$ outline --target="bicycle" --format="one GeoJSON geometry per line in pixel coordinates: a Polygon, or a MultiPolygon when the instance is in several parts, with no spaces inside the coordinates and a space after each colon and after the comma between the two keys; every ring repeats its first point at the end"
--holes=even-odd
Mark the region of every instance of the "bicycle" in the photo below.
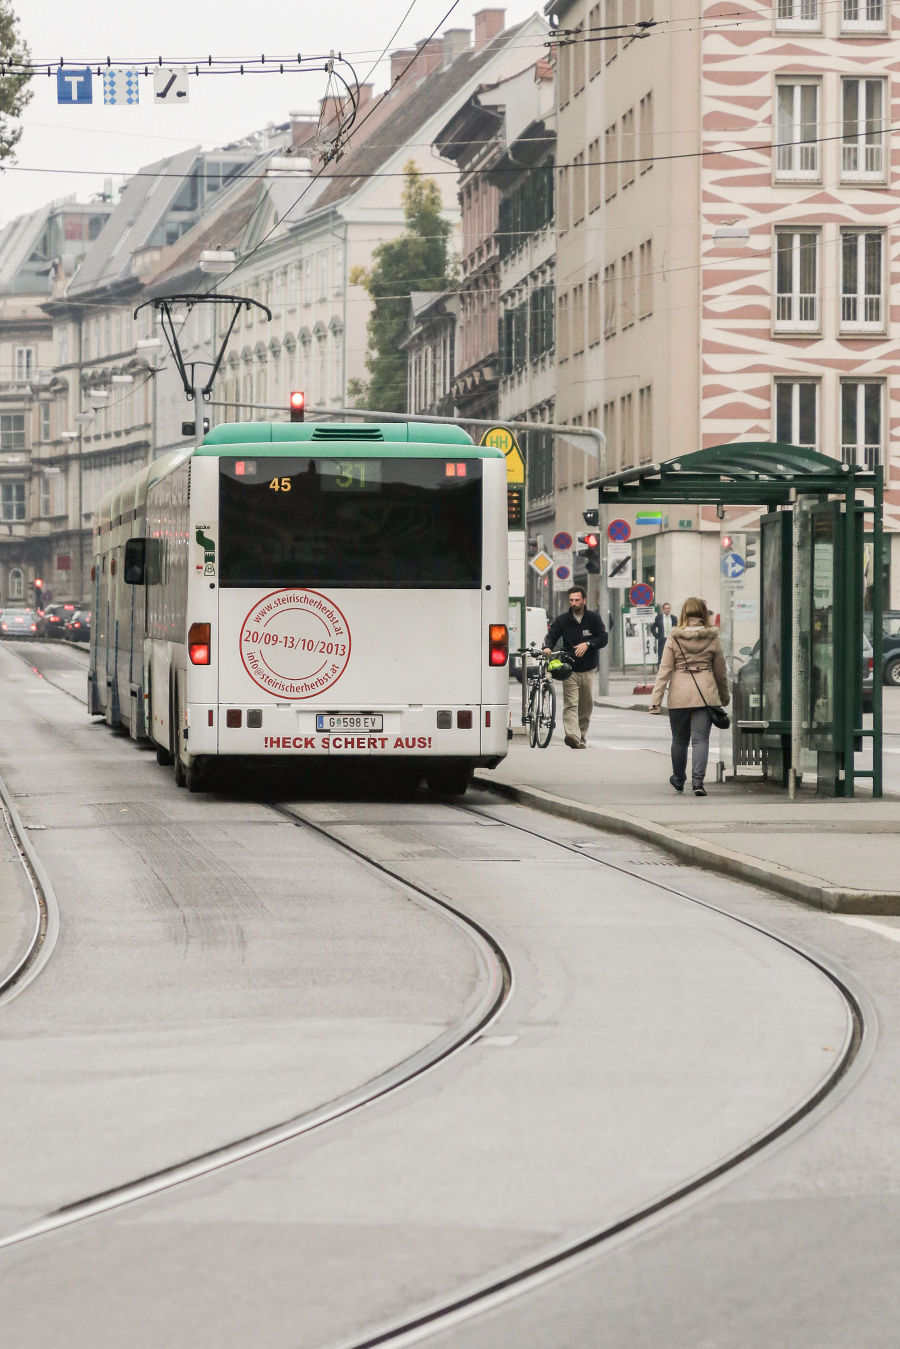
{"type": "Polygon", "coordinates": [[[568,663],[568,658],[557,652],[547,655],[538,647],[521,648],[517,653],[522,657],[523,677],[527,680],[528,690],[526,720],[530,747],[546,748],[549,744],[556,724],[556,692],[549,670],[551,663],[561,662],[568,663]],[[529,656],[535,664],[529,665],[529,656]]]}

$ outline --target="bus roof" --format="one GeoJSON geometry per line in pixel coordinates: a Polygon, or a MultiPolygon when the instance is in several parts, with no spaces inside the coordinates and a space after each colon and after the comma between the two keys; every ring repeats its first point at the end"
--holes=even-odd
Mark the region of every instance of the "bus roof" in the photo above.
{"type": "Polygon", "coordinates": [[[342,445],[352,446],[354,454],[407,457],[413,449],[424,457],[439,456],[450,448],[469,457],[490,458],[504,457],[502,450],[487,446],[476,446],[468,434],[458,426],[423,423],[294,423],[247,422],[222,424],[212,429],[194,453],[199,456],[222,456],[246,454],[250,446],[265,446],[267,455],[296,454],[300,445],[314,447],[324,453],[339,452],[342,445]]]}

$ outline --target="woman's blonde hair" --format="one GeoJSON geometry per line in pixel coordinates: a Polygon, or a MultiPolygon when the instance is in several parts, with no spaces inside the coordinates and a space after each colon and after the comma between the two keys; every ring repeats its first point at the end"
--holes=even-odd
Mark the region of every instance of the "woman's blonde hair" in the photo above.
{"type": "Polygon", "coordinates": [[[679,626],[685,627],[691,619],[700,619],[704,627],[711,627],[709,611],[706,602],[700,597],[689,597],[683,602],[679,619],[679,626]]]}

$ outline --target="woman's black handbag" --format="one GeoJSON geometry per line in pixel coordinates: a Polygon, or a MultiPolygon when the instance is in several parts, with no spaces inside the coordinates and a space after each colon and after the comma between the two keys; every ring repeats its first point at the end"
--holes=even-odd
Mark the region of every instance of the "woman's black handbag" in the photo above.
{"type": "Polygon", "coordinates": [[[712,725],[721,730],[729,729],[731,722],[728,714],[721,706],[712,706],[707,703],[694,673],[689,664],[683,649],[673,633],[673,639],[678,647],[686,666],[687,670],[691,675],[711,720],[712,725]]]}

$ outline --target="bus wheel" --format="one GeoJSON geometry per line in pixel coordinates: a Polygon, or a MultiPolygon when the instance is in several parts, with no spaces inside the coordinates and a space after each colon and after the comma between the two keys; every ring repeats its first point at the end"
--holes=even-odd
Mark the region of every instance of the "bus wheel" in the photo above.
{"type": "Polygon", "coordinates": [[[172,700],[173,716],[172,720],[173,742],[173,762],[174,778],[177,787],[184,789],[187,785],[187,778],[186,767],[181,757],[181,728],[183,724],[183,716],[180,692],[176,686],[172,700]]]}
{"type": "Polygon", "coordinates": [[[472,767],[467,763],[438,765],[426,771],[426,781],[429,792],[433,795],[440,796],[460,796],[464,795],[472,779],[472,767]]]}

